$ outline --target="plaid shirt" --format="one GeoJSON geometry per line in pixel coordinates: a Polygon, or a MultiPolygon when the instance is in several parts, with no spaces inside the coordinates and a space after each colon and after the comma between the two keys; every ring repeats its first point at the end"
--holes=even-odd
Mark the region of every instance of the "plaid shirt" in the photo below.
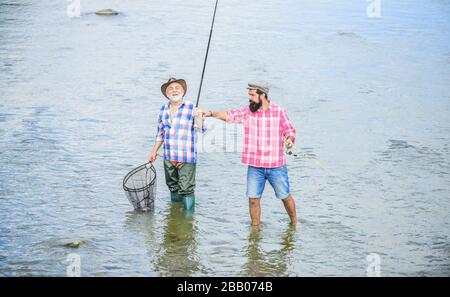
{"type": "Polygon", "coordinates": [[[242,155],[242,163],[246,164],[250,166],[266,168],[272,168],[286,165],[286,157],[284,151],[284,138],[290,136],[295,142],[296,130],[291,123],[288,117],[286,110],[269,101],[269,107],[264,111],[251,112],[248,106],[240,109],[227,111],[227,122],[234,123],[243,123],[244,127],[244,145],[242,155]]]}
{"type": "MultiPolygon", "coordinates": [[[[170,103],[168,102],[161,107],[158,122],[156,141],[162,141],[163,143],[164,159],[180,162],[192,163],[196,163],[197,157],[197,132],[201,130],[194,127],[194,119],[193,112],[195,107],[193,103],[184,99],[177,111],[173,116],[172,124],[170,121],[170,103]]],[[[204,122],[202,132],[206,132],[206,126],[204,122]]]]}

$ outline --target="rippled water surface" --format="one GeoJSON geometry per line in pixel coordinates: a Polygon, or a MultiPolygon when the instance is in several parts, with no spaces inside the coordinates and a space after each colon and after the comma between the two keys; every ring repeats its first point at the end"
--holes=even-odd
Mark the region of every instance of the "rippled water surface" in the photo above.
{"type": "MultiPolygon", "coordinates": [[[[220,110],[247,104],[245,85],[249,80],[260,79],[270,82],[272,100],[285,107],[298,131],[297,147],[316,157],[325,169],[306,157],[288,157],[290,180],[300,219],[296,229],[289,226],[284,208],[268,186],[262,201],[262,225],[257,230],[250,227],[245,193],[246,169],[240,162],[239,148],[225,153],[214,143],[200,155],[197,171],[197,204],[193,217],[186,216],[179,205],[170,203],[160,158],[156,163],[158,185],[155,211],[145,214],[133,212],[123,192],[121,180],[130,169],[145,162],[154,140],[158,110],[163,101],[159,87],[171,75],[187,78],[189,98],[194,101],[199,82],[214,2],[205,0],[183,1],[83,1],[81,18],[69,18],[66,14],[67,1],[0,0],[0,276],[36,275],[63,276],[66,272],[68,254],[76,252],[81,258],[81,274],[87,276],[141,275],[156,276],[237,276],[364,276],[369,263],[366,258],[371,252],[380,255],[382,275],[450,276],[450,270],[450,147],[450,1],[381,1],[381,18],[367,18],[365,0],[338,2],[329,0],[293,1],[220,1],[200,105],[206,109],[220,110]],[[99,17],[92,12],[109,6],[121,12],[116,17],[99,17]],[[84,241],[77,250],[64,245],[74,240],[84,241]]],[[[208,118],[210,130],[221,131],[222,123],[208,118]]]]}

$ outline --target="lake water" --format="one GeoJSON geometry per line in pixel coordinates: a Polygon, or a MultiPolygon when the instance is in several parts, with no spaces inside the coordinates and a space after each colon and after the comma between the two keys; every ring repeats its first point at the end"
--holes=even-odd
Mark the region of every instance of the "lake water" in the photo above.
{"type": "Polygon", "coordinates": [[[195,0],[82,1],[80,18],[67,17],[67,1],[0,0],[0,276],[66,276],[68,254],[75,253],[80,256],[82,276],[364,276],[373,263],[369,254],[379,255],[381,276],[450,276],[450,2],[445,0],[382,1],[379,19],[366,15],[367,1],[310,0],[306,1],[220,1],[199,107],[215,110],[237,108],[247,104],[246,83],[256,79],[271,83],[270,99],[286,108],[298,131],[297,148],[314,156],[320,163],[304,157],[288,156],[289,177],[300,220],[297,228],[291,228],[285,210],[268,185],[262,200],[262,225],[257,229],[249,227],[248,202],[245,196],[246,168],[240,161],[241,127],[227,126],[213,119],[206,120],[210,130],[198,161],[195,214],[187,217],[179,204],[171,204],[165,184],[161,158],[156,161],[158,190],[153,213],[134,213],[122,190],[122,179],[129,170],[145,162],[154,140],[158,110],[164,101],[159,86],[171,76],[184,77],[188,83],[187,98],[195,102],[215,1],[195,0]],[[115,8],[121,14],[103,18],[92,13],[101,8],[115,8]],[[84,241],[77,250],[64,245],[74,240],[84,241]],[[228,135],[225,145],[220,135],[228,135]]]}

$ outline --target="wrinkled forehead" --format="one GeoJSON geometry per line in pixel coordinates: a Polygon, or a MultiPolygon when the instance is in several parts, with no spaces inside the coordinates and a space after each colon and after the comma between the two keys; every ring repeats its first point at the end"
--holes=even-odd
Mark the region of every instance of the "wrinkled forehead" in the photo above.
{"type": "Polygon", "coordinates": [[[183,89],[183,87],[180,83],[176,82],[172,82],[174,83],[169,84],[167,88],[168,89],[176,89],[180,88],[183,89]]]}

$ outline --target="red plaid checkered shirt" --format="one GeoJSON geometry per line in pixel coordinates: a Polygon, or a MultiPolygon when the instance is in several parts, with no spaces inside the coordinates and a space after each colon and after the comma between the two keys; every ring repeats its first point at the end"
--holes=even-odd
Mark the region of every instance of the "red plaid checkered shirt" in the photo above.
{"type": "Polygon", "coordinates": [[[290,136],[294,142],[296,135],[296,130],[290,121],[286,110],[269,100],[269,107],[263,111],[251,112],[248,106],[234,110],[227,110],[227,122],[232,123],[242,123],[244,127],[244,144],[242,154],[242,163],[246,164],[250,166],[266,168],[272,168],[286,165],[286,156],[284,150],[284,139],[290,136]]]}

